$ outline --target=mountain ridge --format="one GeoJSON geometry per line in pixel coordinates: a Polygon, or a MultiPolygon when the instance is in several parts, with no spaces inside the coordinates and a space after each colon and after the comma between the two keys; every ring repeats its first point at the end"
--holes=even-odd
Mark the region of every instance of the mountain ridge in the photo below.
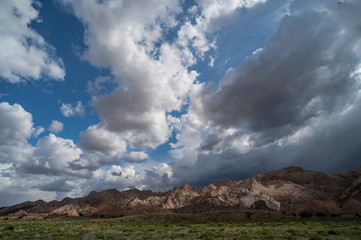
{"type": "Polygon", "coordinates": [[[41,200],[33,202],[29,201],[11,206],[0,208],[0,216],[14,214],[19,211],[25,211],[29,213],[47,213],[54,216],[60,216],[64,215],[73,216],[83,215],[88,216],[118,216],[139,214],[172,212],[177,213],[191,213],[204,212],[223,209],[247,209],[266,210],[295,215],[305,212],[312,214],[333,215],[338,215],[342,214],[351,215],[361,214],[361,168],[351,171],[345,171],[334,175],[308,170],[298,167],[289,167],[279,170],[256,174],[247,179],[237,180],[227,180],[201,187],[192,187],[186,184],[165,192],[153,192],[149,190],[143,190],[133,189],[122,191],[110,189],[97,192],[93,191],[86,196],[78,198],[71,198],[67,197],[60,201],[55,200],[48,202],[41,200]]]}

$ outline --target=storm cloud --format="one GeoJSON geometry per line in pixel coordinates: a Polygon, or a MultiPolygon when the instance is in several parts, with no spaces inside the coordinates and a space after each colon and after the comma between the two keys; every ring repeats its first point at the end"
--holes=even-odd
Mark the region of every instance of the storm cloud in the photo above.
{"type": "MultiPolygon", "coordinates": [[[[343,108],[354,99],[355,89],[358,87],[354,77],[349,76],[357,69],[360,62],[360,29],[350,27],[345,17],[348,4],[327,4],[328,10],[313,8],[313,2],[308,8],[286,17],[282,20],[279,31],[268,41],[263,48],[252,55],[236,69],[230,69],[219,85],[215,87],[211,84],[204,88],[200,97],[203,118],[211,120],[214,124],[226,128],[233,127],[238,128],[244,126],[248,130],[259,135],[255,142],[258,145],[266,144],[293,133],[303,126],[307,125],[310,120],[323,114],[328,114],[343,108]]],[[[291,14],[294,6],[298,6],[296,1],[291,6],[291,14]]]]}
{"type": "Polygon", "coordinates": [[[200,185],[223,179],[247,177],[252,173],[280,168],[291,165],[296,165],[329,172],[335,172],[343,167],[354,168],[361,164],[360,139],[359,135],[360,123],[360,52],[361,42],[360,17],[355,16],[356,9],[361,10],[361,4],[352,2],[315,1],[292,1],[288,14],[281,21],[279,30],[259,49],[250,56],[237,68],[229,70],[217,86],[213,83],[197,86],[191,96],[193,102],[187,115],[183,117],[178,138],[182,143],[197,135],[201,139],[183,145],[175,144],[175,152],[188,153],[193,151],[193,164],[183,164],[184,156],[172,165],[179,183],[191,182],[196,185],[200,185]]]}

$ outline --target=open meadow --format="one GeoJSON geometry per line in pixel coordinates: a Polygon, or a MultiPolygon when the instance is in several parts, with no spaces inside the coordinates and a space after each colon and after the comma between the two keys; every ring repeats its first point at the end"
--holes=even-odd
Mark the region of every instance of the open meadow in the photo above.
{"type": "Polygon", "coordinates": [[[267,219],[257,218],[261,216],[258,212],[249,211],[241,213],[221,212],[202,214],[158,214],[112,218],[96,217],[92,218],[82,217],[65,217],[51,218],[44,215],[10,216],[0,218],[0,239],[315,239],[361,239],[361,217],[317,217],[299,218],[291,217],[279,218],[272,216],[267,219]],[[228,220],[227,215],[231,216],[228,220]]]}

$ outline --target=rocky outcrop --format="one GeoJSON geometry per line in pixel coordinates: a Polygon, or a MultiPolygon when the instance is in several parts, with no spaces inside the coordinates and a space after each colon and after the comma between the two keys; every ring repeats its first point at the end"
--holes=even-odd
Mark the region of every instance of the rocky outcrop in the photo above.
{"type": "Polygon", "coordinates": [[[27,212],[23,210],[21,210],[17,211],[15,214],[14,212],[14,216],[23,216],[29,214],[27,212]]]}
{"type": "Polygon", "coordinates": [[[48,213],[58,216],[64,215],[71,216],[83,215],[88,216],[115,216],[167,212],[187,212],[191,213],[234,208],[241,209],[254,209],[267,210],[289,214],[299,214],[303,212],[314,214],[332,215],[345,214],[350,215],[361,214],[361,168],[354,171],[347,171],[334,175],[330,175],[320,172],[310,171],[297,167],[290,167],[279,170],[255,175],[248,179],[231,181],[224,181],[203,187],[192,187],[188,185],[177,187],[167,192],[156,192],[134,189],[121,192],[113,189],[97,192],[90,192],[88,196],[80,198],[66,198],[61,201],[44,202],[40,200],[36,202],[27,202],[9,207],[0,208],[0,215],[6,215],[22,210],[32,213],[48,213]]]}
{"type": "Polygon", "coordinates": [[[66,216],[79,216],[78,211],[80,209],[79,205],[75,204],[68,204],[61,207],[57,208],[53,211],[52,212],[53,215],[66,216]]]}

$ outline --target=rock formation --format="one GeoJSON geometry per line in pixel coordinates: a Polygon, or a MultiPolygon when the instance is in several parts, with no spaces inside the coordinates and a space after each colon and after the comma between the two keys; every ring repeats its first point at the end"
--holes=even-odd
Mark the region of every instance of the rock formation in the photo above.
{"type": "Polygon", "coordinates": [[[15,213],[21,210],[30,213],[48,213],[57,216],[61,215],[76,216],[80,215],[89,216],[117,216],[139,214],[170,212],[186,212],[191,213],[225,209],[260,209],[281,212],[287,214],[299,214],[306,211],[311,214],[334,215],[345,214],[350,215],[361,214],[361,168],[354,171],[347,171],[334,175],[329,175],[324,173],[306,170],[298,167],[290,167],[279,170],[255,175],[248,179],[228,181],[224,181],[203,187],[192,187],[188,185],[184,185],[165,192],[156,192],[134,189],[120,192],[114,189],[97,192],[91,192],[88,196],[80,198],[66,198],[61,201],[45,202],[41,200],[34,202],[26,202],[9,207],[0,208],[0,216],[15,213]]]}

